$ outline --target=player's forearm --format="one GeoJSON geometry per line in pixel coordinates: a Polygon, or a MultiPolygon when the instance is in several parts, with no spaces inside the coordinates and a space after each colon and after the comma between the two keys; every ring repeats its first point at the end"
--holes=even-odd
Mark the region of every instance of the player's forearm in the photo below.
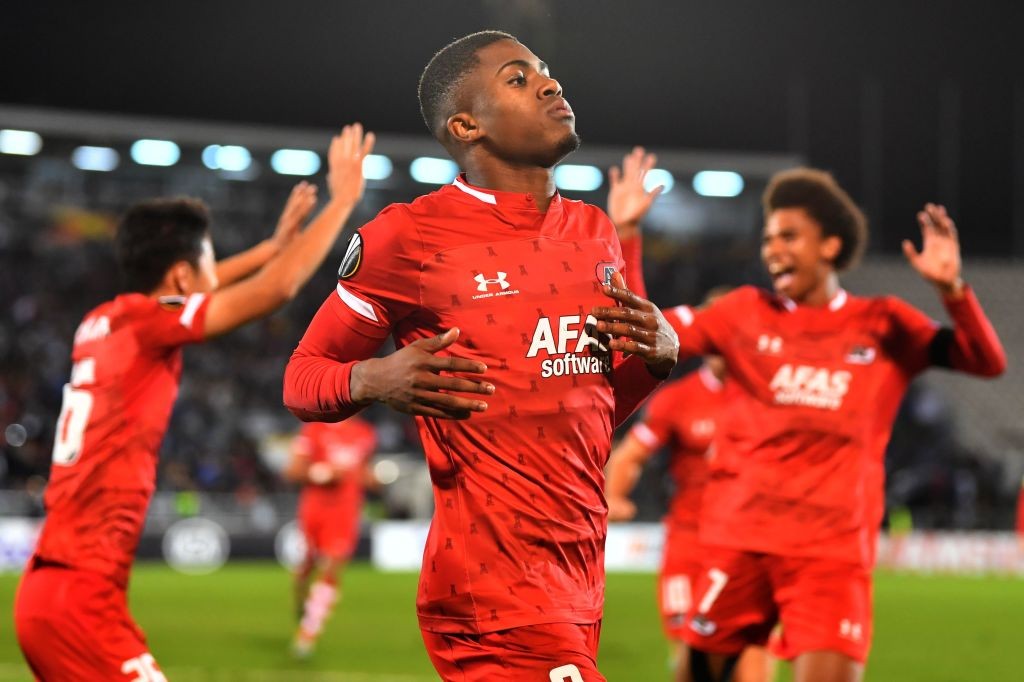
{"type": "Polygon", "coordinates": [[[649,458],[651,451],[642,444],[631,430],[612,452],[609,458],[606,480],[606,496],[611,497],[628,497],[632,492],[641,474],[644,462],[649,458]]]}
{"type": "Polygon", "coordinates": [[[952,341],[949,350],[949,364],[953,369],[985,377],[994,377],[1003,373],[1007,365],[1007,358],[999,338],[970,287],[964,286],[960,296],[943,296],[943,302],[954,324],[952,341]]]}
{"type": "Polygon", "coordinates": [[[273,240],[267,239],[242,252],[217,262],[216,269],[219,286],[227,286],[257,271],[279,252],[278,245],[273,240]]]}
{"type": "Polygon", "coordinates": [[[614,392],[615,404],[615,419],[613,427],[617,427],[624,422],[663,380],[652,375],[643,359],[635,355],[627,358],[614,367],[612,383],[614,392]]]}
{"type": "Polygon", "coordinates": [[[359,412],[365,406],[352,400],[349,388],[351,371],[357,361],[341,362],[327,358],[307,355],[299,348],[293,354],[285,369],[283,399],[285,405],[295,416],[304,421],[341,421],[359,412]]]}
{"type": "Polygon", "coordinates": [[[639,234],[620,241],[620,246],[625,266],[623,270],[623,274],[627,287],[642,298],[647,299],[648,297],[644,279],[642,263],[642,239],[639,234]]]}
{"type": "Polygon", "coordinates": [[[336,199],[331,199],[306,230],[296,237],[282,250],[278,256],[270,260],[258,275],[279,288],[285,298],[290,299],[294,297],[302,285],[306,283],[330,251],[354,207],[353,203],[336,199]]]}

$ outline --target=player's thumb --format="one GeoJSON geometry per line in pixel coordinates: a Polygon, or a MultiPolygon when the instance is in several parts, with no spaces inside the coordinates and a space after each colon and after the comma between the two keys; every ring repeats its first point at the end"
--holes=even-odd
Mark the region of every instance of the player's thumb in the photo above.
{"type": "Polygon", "coordinates": [[[613,271],[610,282],[613,287],[621,289],[628,289],[625,282],[624,278],[621,272],[617,271],[613,271]]]}
{"type": "Polygon", "coordinates": [[[906,239],[902,241],[902,250],[909,263],[914,264],[918,255],[916,250],[912,241],[906,239]]]}

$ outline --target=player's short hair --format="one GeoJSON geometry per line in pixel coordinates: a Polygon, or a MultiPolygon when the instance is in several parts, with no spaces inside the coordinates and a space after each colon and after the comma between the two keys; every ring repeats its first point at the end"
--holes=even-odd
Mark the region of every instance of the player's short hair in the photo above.
{"type": "Polygon", "coordinates": [[[136,203],[127,210],[118,224],[115,241],[116,257],[121,270],[125,291],[148,293],[157,288],[169,268],[175,263],[184,260],[197,267],[202,250],[202,241],[209,233],[209,209],[202,200],[191,198],[156,198],[136,203]]]}
{"type": "Polygon", "coordinates": [[[824,236],[838,236],[843,244],[832,264],[838,272],[854,267],[865,249],[868,237],[867,218],[847,193],[838,184],[829,172],[811,168],[796,168],[777,173],[771,179],[761,199],[765,216],[778,209],[791,208],[802,208],[820,225],[824,236]]]}
{"type": "Polygon", "coordinates": [[[468,73],[479,64],[478,51],[491,44],[501,40],[510,40],[519,42],[517,38],[505,32],[493,30],[486,30],[467,35],[452,42],[437,52],[427,64],[419,80],[418,95],[421,113],[428,129],[443,144],[446,140],[446,123],[449,117],[456,112],[458,90],[468,73]]]}

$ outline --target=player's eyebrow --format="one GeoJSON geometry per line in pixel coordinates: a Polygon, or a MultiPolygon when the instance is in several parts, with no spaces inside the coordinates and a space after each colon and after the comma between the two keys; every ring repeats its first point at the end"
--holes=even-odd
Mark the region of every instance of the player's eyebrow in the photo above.
{"type": "MultiPolygon", "coordinates": [[[[499,67],[495,73],[498,74],[506,68],[513,65],[521,67],[525,69],[530,69],[534,68],[534,65],[527,61],[522,59],[515,59],[507,62],[499,67]]],[[[536,66],[538,72],[547,75],[549,68],[546,62],[539,60],[536,66]]]]}

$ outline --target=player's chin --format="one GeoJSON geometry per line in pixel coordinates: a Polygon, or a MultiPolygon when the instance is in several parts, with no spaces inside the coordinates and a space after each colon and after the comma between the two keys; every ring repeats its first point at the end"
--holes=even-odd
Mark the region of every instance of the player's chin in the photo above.
{"type": "Polygon", "coordinates": [[[543,164],[549,167],[553,166],[570,154],[578,150],[581,144],[581,137],[575,130],[575,128],[570,125],[556,138],[551,146],[551,153],[548,159],[543,164]]]}

